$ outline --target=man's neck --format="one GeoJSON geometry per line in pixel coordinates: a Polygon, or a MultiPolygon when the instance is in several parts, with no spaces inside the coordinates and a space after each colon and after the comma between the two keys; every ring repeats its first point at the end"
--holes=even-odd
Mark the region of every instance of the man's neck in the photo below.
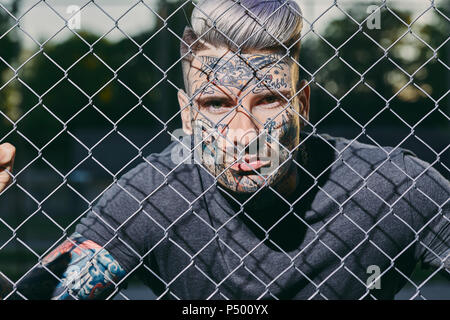
{"type": "MultiPolygon", "coordinates": [[[[291,161],[290,167],[284,178],[271,188],[264,187],[255,193],[257,194],[241,194],[229,192],[230,195],[241,204],[245,202],[244,211],[251,216],[265,224],[270,224],[278,219],[277,210],[273,210],[270,208],[279,208],[280,204],[283,200],[281,197],[291,202],[290,198],[295,192],[299,181],[298,176],[298,167],[291,161]],[[273,211],[273,213],[268,216],[267,211],[273,211]]],[[[233,206],[237,207],[239,206],[233,201],[233,206]]]]}
{"type": "Polygon", "coordinates": [[[279,182],[274,186],[274,188],[280,195],[286,199],[289,199],[290,197],[295,191],[298,186],[299,179],[298,176],[298,168],[296,164],[292,162],[291,161],[289,170],[286,174],[286,177],[279,182]]]}

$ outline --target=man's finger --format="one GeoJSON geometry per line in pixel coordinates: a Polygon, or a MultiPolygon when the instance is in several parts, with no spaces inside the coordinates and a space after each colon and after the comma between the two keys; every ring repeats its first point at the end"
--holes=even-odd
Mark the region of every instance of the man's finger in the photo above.
{"type": "Polygon", "coordinates": [[[14,163],[15,156],[16,150],[14,146],[8,143],[4,143],[0,145],[0,192],[4,190],[9,183],[10,183],[12,179],[11,175],[14,163]]]}
{"type": "Polygon", "coordinates": [[[0,167],[5,168],[9,170],[13,167],[16,150],[14,146],[9,143],[4,143],[0,145],[0,167]]]}

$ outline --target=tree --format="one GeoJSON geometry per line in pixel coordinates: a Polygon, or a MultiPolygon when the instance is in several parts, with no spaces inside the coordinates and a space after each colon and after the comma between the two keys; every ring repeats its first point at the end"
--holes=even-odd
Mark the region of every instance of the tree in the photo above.
{"type": "MultiPolygon", "coordinates": [[[[440,102],[439,109],[429,114],[436,105],[427,95],[437,100],[444,96],[448,87],[449,47],[444,45],[448,35],[448,21],[436,11],[432,10],[427,14],[434,15],[432,22],[423,24],[421,18],[410,27],[415,34],[407,33],[408,29],[400,19],[409,24],[415,19],[410,12],[382,8],[381,13],[381,29],[369,29],[366,23],[362,23],[362,30],[358,32],[359,25],[346,16],[328,24],[322,36],[325,40],[312,34],[308,34],[302,48],[300,63],[307,70],[301,70],[302,76],[309,80],[314,77],[312,104],[312,118],[315,123],[330,124],[347,126],[353,122],[350,116],[362,125],[376,126],[405,125],[402,120],[412,126],[424,119],[420,125],[433,127],[438,126],[448,128],[448,120],[442,113],[448,113],[448,97],[440,102]],[[405,72],[413,74],[412,81],[408,86],[409,77],[405,72]],[[363,76],[363,83],[356,84],[362,79],[358,72],[363,76]],[[323,117],[336,108],[327,118],[323,117]],[[437,47],[436,58],[432,58],[437,47]],[[388,105],[380,96],[389,101],[388,105]],[[327,63],[326,62],[337,53],[335,57],[327,63]],[[421,66],[430,59],[426,65],[421,66]]],[[[365,5],[355,5],[348,13],[360,23],[368,16],[365,5]]],[[[449,16],[449,9],[439,8],[444,15],[449,16]]]]}
{"type": "MultiPolygon", "coordinates": [[[[14,75],[14,71],[10,68],[14,68],[14,64],[19,56],[21,45],[16,34],[18,31],[14,26],[16,23],[15,19],[21,0],[14,0],[9,4],[1,5],[0,8],[0,111],[4,113],[8,116],[14,119],[18,116],[18,112],[17,108],[20,101],[20,94],[13,84],[9,85],[7,83],[14,75]]],[[[0,124],[9,123],[7,119],[0,115],[0,124]]],[[[0,130],[0,134],[4,134],[3,130],[0,130]]]]}

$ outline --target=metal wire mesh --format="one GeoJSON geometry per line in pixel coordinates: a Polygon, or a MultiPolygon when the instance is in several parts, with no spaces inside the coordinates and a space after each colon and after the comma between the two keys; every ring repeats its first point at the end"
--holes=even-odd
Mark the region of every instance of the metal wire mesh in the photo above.
{"type": "MultiPolygon", "coordinates": [[[[7,191],[14,189],[33,203],[33,207],[25,208],[26,216],[14,225],[6,219],[0,218],[1,225],[10,234],[0,247],[0,255],[7,250],[8,245],[16,240],[33,258],[32,266],[39,265],[46,254],[58,244],[67,239],[72,229],[112,185],[116,185],[132,197],[140,208],[151,194],[139,200],[117,182],[121,175],[126,172],[131,164],[143,161],[153,166],[145,157],[146,147],[163,135],[187,145],[182,136],[169,129],[175,119],[179,118],[183,109],[169,115],[154,110],[155,106],[144,105],[145,97],[161,89],[163,84],[177,91],[181,86],[174,83],[169,76],[169,72],[180,66],[183,56],[172,62],[166,62],[162,68],[159,61],[146,55],[143,51],[144,46],[161,32],[165,31],[181,42],[181,34],[172,30],[169,23],[174,16],[181,13],[187,5],[198,6],[197,2],[187,1],[177,3],[176,9],[163,15],[151,4],[145,1],[136,1],[119,17],[114,17],[96,1],[85,1],[81,4],[71,8],[71,17],[63,16],[51,1],[35,0],[19,14],[11,12],[10,6],[0,3],[0,8],[10,21],[6,29],[1,30],[0,40],[15,32],[21,33],[35,44],[37,50],[21,61],[20,65],[14,65],[0,52],[0,60],[9,76],[2,84],[0,90],[9,94],[8,88],[13,82],[32,93],[35,103],[18,117],[14,117],[3,108],[0,113],[8,128],[1,136],[0,142],[6,142],[16,133],[36,155],[26,160],[23,166],[11,173],[13,181],[0,195],[7,201],[13,201],[13,195],[7,191]],[[44,41],[36,39],[29,29],[23,27],[21,23],[24,17],[38,5],[43,6],[62,20],[63,24],[55,34],[44,41]],[[47,95],[62,82],[68,82],[81,94],[87,102],[81,106],[69,117],[62,117],[44,102],[47,95]],[[77,164],[65,172],[54,165],[52,160],[47,159],[46,153],[52,144],[64,135],[70,137],[85,152],[86,156],[78,160],[77,164]],[[159,28],[145,41],[137,42],[121,25],[121,19],[139,5],[140,10],[148,10],[157,19],[159,28]],[[100,169],[107,173],[111,181],[101,187],[101,191],[88,197],[68,179],[87,160],[91,161],[100,169]],[[84,204],[85,209],[77,213],[72,222],[65,225],[61,223],[45,209],[46,204],[57,195],[62,188],[70,189],[84,204]],[[116,170],[107,166],[93,154],[95,148],[107,141],[111,134],[118,135],[136,153],[116,170]],[[138,144],[120,129],[121,122],[137,108],[141,108],[159,124],[159,129],[152,131],[152,135],[144,143],[138,144]],[[46,63],[55,67],[62,76],[44,91],[39,91],[22,79],[21,70],[34,61],[38,56],[45,57],[46,63]],[[111,128],[91,145],[70,129],[71,123],[88,108],[94,110],[111,128]],[[68,31],[84,45],[84,53],[68,65],[63,65],[46,51],[46,47],[62,31],[68,31]],[[119,115],[113,117],[95,103],[94,98],[101,94],[113,82],[117,82],[127,94],[131,94],[137,102],[119,115]],[[46,116],[61,126],[46,143],[37,143],[19,128],[35,110],[46,110],[46,116]],[[71,79],[70,72],[85,60],[88,55],[93,56],[111,75],[96,88],[87,88],[83,84],[71,79]],[[59,237],[44,245],[44,249],[37,249],[28,241],[24,241],[20,232],[35,216],[41,216],[58,230],[59,237]],[[88,41],[77,28],[78,20],[87,6],[94,7],[111,21],[111,28],[92,42],[88,41]],[[119,63],[113,63],[103,56],[104,52],[98,53],[97,44],[113,31],[118,32],[135,46],[135,52],[119,63]],[[122,80],[118,72],[139,57],[151,66],[157,80],[143,90],[136,91],[134,85],[122,80]],[[27,175],[27,180],[19,180],[36,161],[44,162],[57,177],[52,185],[52,190],[43,197],[37,197],[27,184],[31,179],[51,180],[50,176],[41,178],[27,175]]],[[[437,46],[428,44],[429,38],[425,38],[414,29],[418,21],[427,14],[431,13],[443,20],[448,27],[449,18],[439,8],[434,1],[425,1],[427,7],[410,21],[404,21],[397,11],[391,8],[387,1],[379,1],[363,19],[356,19],[340,5],[340,1],[329,1],[327,9],[315,18],[309,19],[303,16],[304,30],[299,42],[312,35],[323,41],[332,53],[315,71],[307,68],[287,54],[281,58],[288,58],[298,66],[303,77],[308,79],[298,93],[308,85],[314,85],[320,95],[324,95],[333,102],[333,108],[312,120],[297,112],[297,116],[301,118],[305,126],[311,129],[311,135],[316,133],[318,127],[336,112],[343,113],[356,129],[356,134],[350,139],[351,145],[362,137],[385,152],[388,159],[375,168],[374,173],[388,160],[390,155],[412,138],[417,139],[426,149],[431,160],[428,168],[439,164],[442,172],[450,172],[444,160],[449,146],[447,138],[440,150],[418,135],[417,131],[421,123],[431,115],[439,115],[447,127],[449,118],[444,101],[448,94],[448,86],[444,86],[444,92],[438,96],[431,95],[429,90],[418,82],[415,76],[432,63],[444,69],[448,76],[448,59],[440,54],[448,43],[448,35],[437,46]],[[388,113],[401,123],[406,132],[388,152],[369,132],[369,128],[380,115],[388,113]],[[355,32],[342,43],[336,44],[330,42],[316,27],[330,10],[336,10],[354,25],[355,32]],[[357,88],[362,86],[380,101],[381,108],[365,120],[359,119],[342,107],[346,98],[357,88]],[[404,120],[403,115],[392,107],[393,102],[406,90],[411,88],[418,92],[433,105],[414,122],[404,120]],[[407,79],[392,95],[388,95],[367,81],[367,76],[377,65],[388,61],[394,65],[397,72],[407,79]],[[317,79],[320,71],[333,61],[338,61],[352,71],[358,80],[347,87],[346,91],[338,96],[336,88],[325,85],[317,79]],[[379,44],[364,28],[373,23],[382,10],[390,15],[405,29],[390,45],[379,44]],[[381,52],[380,56],[361,70],[354,61],[350,61],[341,55],[341,50],[358,36],[363,37],[381,52]],[[428,56],[419,58],[418,66],[412,70],[398,62],[390,54],[404,37],[409,37],[431,52],[428,56]]],[[[169,295],[173,298],[181,299],[168,289],[189,266],[195,267],[217,288],[233,274],[234,269],[229,275],[218,282],[194,263],[196,257],[213,241],[220,241],[222,245],[233,251],[232,247],[220,239],[219,232],[233,217],[222,226],[217,227],[197,216],[217,234],[194,254],[187,251],[174,240],[170,238],[169,231],[173,224],[161,228],[171,242],[186,254],[191,263],[169,282],[165,281],[153,270],[141,263],[158,245],[157,243],[145,256],[140,256],[141,262],[135,269],[115,284],[117,289],[107,298],[113,298],[117,293],[120,298],[129,299],[127,292],[119,290],[119,286],[127,282],[137,268],[143,268],[164,283],[166,289],[156,299],[169,295]]],[[[343,268],[352,273],[355,279],[369,288],[375,284],[367,284],[365,279],[361,279],[345,266],[344,261],[365,242],[363,241],[344,256],[336,252],[318,237],[318,241],[337,257],[341,262],[340,266],[318,284],[297,268],[315,287],[317,291],[309,298],[316,298],[316,294],[327,299],[320,291],[322,285],[343,268]]],[[[407,275],[403,275],[414,292],[410,298],[427,298],[422,291],[439,270],[435,270],[417,283],[407,275]]],[[[263,281],[249,268],[245,269],[266,288],[268,288],[290,270],[292,265],[269,282],[263,281]]],[[[391,262],[391,267],[384,271],[380,276],[392,269],[402,273],[393,263],[410,248],[407,246],[394,257],[378,248],[391,262]]],[[[242,261],[257,250],[267,239],[265,238],[244,256],[234,253],[242,262],[235,270],[245,265],[242,261]]],[[[359,190],[366,189],[381,200],[391,211],[396,203],[388,203],[364,183],[359,190]]],[[[192,208],[210,188],[194,199],[184,199],[187,207],[192,208]]],[[[164,181],[191,156],[190,152],[168,174],[164,173],[164,181]]],[[[263,127],[263,123],[241,104],[232,108],[231,113],[240,106],[247,111],[254,121],[263,127]]],[[[344,165],[348,166],[360,179],[366,182],[370,175],[365,177],[344,161],[344,165]]],[[[294,97],[284,97],[289,103],[279,114],[291,107],[290,103],[294,97]]],[[[200,148],[203,139],[189,147],[193,150],[200,148]]],[[[291,261],[295,258],[274,243],[291,261]]],[[[216,289],[209,297],[219,294],[224,298],[229,298],[216,289]]],[[[267,294],[278,300],[278,298],[267,289],[260,296],[267,294]]],[[[444,204],[435,203],[441,216],[444,204]]],[[[211,134],[217,134],[224,139],[229,139],[217,130],[211,134]]],[[[261,85],[264,80],[264,74],[254,85],[261,85]]],[[[323,139],[338,154],[344,152],[333,148],[327,140],[323,139]]],[[[18,290],[14,289],[11,294],[15,293],[26,299],[18,290]]],[[[296,161],[296,165],[304,171],[309,171],[296,161]]],[[[179,191],[169,185],[176,194],[183,197],[179,191]]],[[[280,149],[290,152],[287,148],[280,143],[280,149]]],[[[125,225],[133,216],[130,216],[118,229],[125,225]]],[[[193,212],[188,209],[180,218],[193,212]]],[[[90,182],[81,178],[80,185],[90,182]]],[[[366,236],[370,231],[359,228],[366,236]]],[[[273,192],[283,199],[279,192],[272,188],[273,192]]],[[[96,74],[86,74],[85,77],[96,77],[96,74]]],[[[261,228],[255,220],[248,216],[250,220],[261,228]]],[[[236,53],[241,59],[246,60],[242,54],[236,53]]],[[[263,133],[253,139],[254,141],[262,137],[263,133]]],[[[312,180],[320,177],[310,174],[312,180]]],[[[27,276],[28,272],[24,272],[19,278],[27,276]]],[[[9,280],[13,286],[18,280],[9,280]]],[[[338,203],[341,209],[346,203],[338,203]]],[[[321,227],[326,228],[332,220],[321,227]]],[[[261,20],[261,30],[265,26],[261,20]]],[[[278,169],[284,164],[279,162],[278,169]]],[[[189,99],[191,104],[195,96],[189,99]]],[[[226,34],[221,34],[231,41],[226,34]]],[[[232,166],[235,162],[229,165],[225,170],[232,166]]],[[[400,198],[408,192],[408,188],[400,198]]],[[[417,234],[421,231],[412,230],[417,234]]],[[[288,48],[280,42],[281,46],[288,48]]]]}

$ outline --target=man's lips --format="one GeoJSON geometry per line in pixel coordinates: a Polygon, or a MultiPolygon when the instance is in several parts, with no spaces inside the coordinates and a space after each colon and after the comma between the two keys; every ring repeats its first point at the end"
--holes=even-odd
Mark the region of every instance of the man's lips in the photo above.
{"type": "Polygon", "coordinates": [[[251,157],[253,158],[249,158],[242,160],[244,161],[237,162],[230,166],[230,169],[237,171],[242,171],[247,172],[255,170],[257,170],[262,167],[266,166],[270,164],[270,161],[268,160],[265,161],[259,160],[255,157],[251,157]]]}

